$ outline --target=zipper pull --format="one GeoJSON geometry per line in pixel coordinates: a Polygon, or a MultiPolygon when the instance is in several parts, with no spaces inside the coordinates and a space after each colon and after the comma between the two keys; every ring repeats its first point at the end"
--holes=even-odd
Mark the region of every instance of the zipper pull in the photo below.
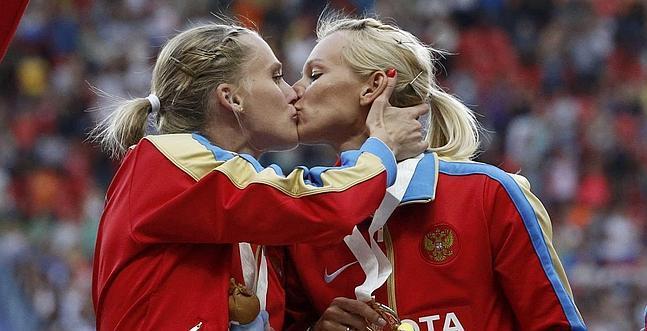
{"type": "Polygon", "coordinates": [[[197,331],[201,329],[202,328],[203,322],[199,322],[199,323],[189,330],[190,331],[197,331]]]}

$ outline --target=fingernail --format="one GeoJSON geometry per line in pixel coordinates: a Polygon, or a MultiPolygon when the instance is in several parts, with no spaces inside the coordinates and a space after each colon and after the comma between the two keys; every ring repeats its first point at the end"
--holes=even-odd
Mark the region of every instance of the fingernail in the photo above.
{"type": "Polygon", "coordinates": [[[392,68],[391,68],[387,70],[386,73],[387,76],[392,78],[393,77],[394,77],[396,73],[396,69],[392,68]]]}
{"type": "MultiPolygon", "coordinates": [[[[381,327],[387,326],[385,325],[387,324],[386,320],[380,317],[379,319],[378,317],[377,324],[381,327]]],[[[394,69],[393,69],[394,71],[396,70],[394,69]]]]}

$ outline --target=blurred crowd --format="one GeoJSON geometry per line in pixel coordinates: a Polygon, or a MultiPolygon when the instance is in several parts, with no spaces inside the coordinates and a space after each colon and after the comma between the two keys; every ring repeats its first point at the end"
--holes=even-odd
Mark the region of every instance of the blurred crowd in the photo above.
{"type": "MultiPolygon", "coordinates": [[[[480,160],[526,176],[552,216],[554,242],[566,269],[581,312],[591,331],[639,330],[647,298],[647,4],[640,0],[407,0],[399,1],[337,0],[327,6],[357,13],[372,13],[411,32],[430,45],[448,51],[438,77],[442,85],[477,111],[484,128],[480,160]]],[[[191,23],[217,20],[212,14],[242,15],[246,24],[254,23],[283,62],[287,82],[295,82],[315,40],[314,25],[327,1],[207,0],[31,0],[14,40],[0,66],[0,330],[94,330],[91,290],[92,255],[104,194],[118,163],[110,160],[86,138],[89,127],[105,112],[110,98],[100,97],[91,87],[117,97],[142,97],[148,95],[152,64],[163,41],[191,23]]],[[[263,162],[277,162],[287,169],[297,164],[324,164],[334,162],[335,156],[325,147],[302,147],[290,153],[270,153],[263,162]]]]}

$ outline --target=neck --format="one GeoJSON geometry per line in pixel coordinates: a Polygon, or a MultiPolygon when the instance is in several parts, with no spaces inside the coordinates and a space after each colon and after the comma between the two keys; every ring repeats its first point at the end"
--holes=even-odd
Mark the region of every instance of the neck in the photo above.
{"type": "Polygon", "coordinates": [[[367,115],[369,110],[368,107],[364,107],[357,111],[362,115],[356,118],[352,125],[344,126],[346,129],[339,132],[338,136],[341,140],[336,141],[331,144],[335,149],[338,154],[345,151],[352,150],[356,150],[360,148],[369,136],[369,131],[365,123],[367,115]]]}
{"type": "Polygon", "coordinates": [[[332,145],[335,149],[338,154],[345,151],[359,149],[369,136],[368,135],[368,130],[361,133],[351,137],[343,141],[332,145]]]}
{"type": "Polygon", "coordinates": [[[219,147],[232,152],[249,154],[256,158],[257,158],[261,155],[261,151],[254,149],[250,143],[247,135],[243,132],[241,130],[237,123],[234,125],[229,125],[225,124],[215,124],[206,129],[204,133],[209,140],[211,142],[219,147]]]}

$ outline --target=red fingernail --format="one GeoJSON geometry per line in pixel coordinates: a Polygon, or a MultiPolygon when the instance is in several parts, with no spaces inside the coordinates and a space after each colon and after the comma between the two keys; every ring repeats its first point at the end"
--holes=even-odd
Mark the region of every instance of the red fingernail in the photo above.
{"type": "Polygon", "coordinates": [[[387,70],[386,73],[387,76],[392,78],[393,77],[394,77],[396,73],[396,69],[392,68],[391,68],[387,70]]]}

